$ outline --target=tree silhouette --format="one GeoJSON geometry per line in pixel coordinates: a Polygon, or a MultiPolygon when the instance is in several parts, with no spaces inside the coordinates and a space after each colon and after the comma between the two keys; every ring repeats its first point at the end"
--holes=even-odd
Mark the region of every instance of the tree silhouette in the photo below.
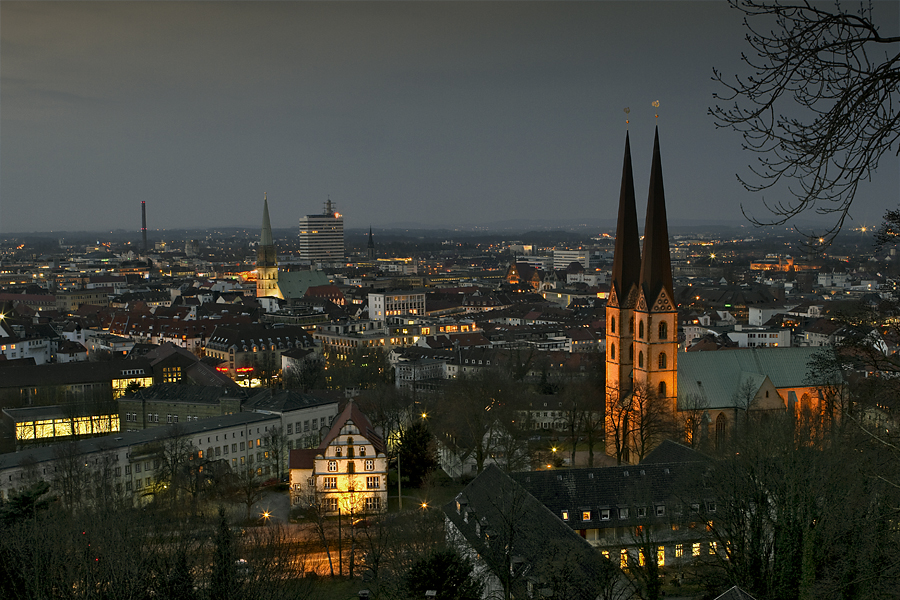
{"type": "Polygon", "coordinates": [[[746,39],[752,50],[741,57],[753,74],[731,78],[716,70],[713,77],[726,89],[715,98],[732,103],[728,106],[715,105],[709,111],[719,125],[742,133],[745,148],[761,154],[750,178],[738,177],[749,191],[763,191],[788,178],[797,185],[789,188],[794,200],[765,205],[772,214],[771,219],[748,218],[756,224],[781,224],[808,210],[836,217],[833,224],[823,237],[830,242],[843,225],[861,182],[870,178],[884,152],[900,151],[900,53],[898,49],[899,36],[882,36],[872,14],[877,3],[861,4],[855,13],[838,2],[831,8],[809,2],[768,2],[753,0],[730,0],[730,4],[745,15],[746,39]]]}

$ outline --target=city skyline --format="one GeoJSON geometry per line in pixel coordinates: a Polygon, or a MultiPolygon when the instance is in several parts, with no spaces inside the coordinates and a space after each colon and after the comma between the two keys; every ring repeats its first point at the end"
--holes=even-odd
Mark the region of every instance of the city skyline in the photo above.
{"type": "MultiPolygon", "coordinates": [[[[0,233],[60,230],[140,229],[139,203],[147,201],[148,229],[247,226],[257,223],[263,194],[267,192],[275,229],[295,228],[301,216],[316,213],[329,196],[346,217],[348,230],[408,223],[450,227],[517,219],[614,219],[627,106],[638,200],[646,198],[653,128],[658,124],[671,218],[741,221],[740,206],[764,219],[763,196],[744,191],[736,178],[756,156],[741,150],[740,135],[716,128],[706,112],[713,101],[712,67],[727,73],[742,72],[739,53],[746,51],[740,14],[719,2],[453,3],[3,3],[1,20],[0,233]]],[[[896,208],[898,184],[897,157],[887,154],[874,181],[862,187],[849,225],[876,225],[887,208],[896,208]]],[[[896,21],[896,4],[876,3],[884,28],[896,21]]]]}

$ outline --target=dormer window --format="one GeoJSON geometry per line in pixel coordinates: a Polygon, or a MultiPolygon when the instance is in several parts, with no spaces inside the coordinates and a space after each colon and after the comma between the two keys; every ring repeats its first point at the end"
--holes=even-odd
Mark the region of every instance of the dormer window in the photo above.
{"type": "Polygon", "coordinates": [[[338,457],[342,457],[342,448],[340,447],[336,447],[335,452],[335,456],[338,457]]]}
{"type": "Polygon", "coordinates": [[[361,457],[365,457],[366,455],[366,447],[364,446],[360,446],[359,449],[359,456],[361,457]]]}

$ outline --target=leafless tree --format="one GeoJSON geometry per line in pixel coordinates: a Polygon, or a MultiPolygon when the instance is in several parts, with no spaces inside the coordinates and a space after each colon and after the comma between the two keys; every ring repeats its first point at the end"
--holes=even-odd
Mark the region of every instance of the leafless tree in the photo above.
{"type": "Polygon", "coordinates": [[[52,484],[59,494],[65,507],[70,511],[77,507],[82,501],[89,477],[89,470],[83,454],[79,452],[77,443],[73,441],[56,444],[53,448],[54,459],[52,469],[52,484]]]}
{"type": "Polygon", "coordinates": [[[743,134],[744,147],[761,155],[750,179],[740,178],[747,190],[764,191],[786,179],[795,180],[797,188],[789,188],[795,200],[765,205],[772,214],[772,219],[749,218],[756,224],[781,224],[807,210],[833,215],[836,221],[823,237],[830,241],[844,223],[860,183],[870,178],[885,152],[900,152],[900,113],[898,109],[900,86],[900,36],[881,34],[873,12],[893,14],[889,4],[863,3],[855,11],[838,2],[829,10],[824,4],[802,1],[729,0],[732,5],[745,15],[746,38],[751,50],[742,56],[752,74],[731,78],[716,70],[713,77],[726,89],[715,97],[732,104],[709,109],[718,126],[731,128],[743,134]]]}
{"type": "Polygon", "coordinates": [[[275,474],[279,481],[284,477],[286,473],[288,453],[288,439],[281,426],[277,426],[268,429],[262,438],[263,445],[268,454],[268,459],[272,467],[275,474]]]}
{"type": "Polygon", "coordinates": [[[686,444],[695,449],[701,449],[706,443],[709,402],[707,398],[696,394],[688,394],[678,400],[678,406],[677,419],[684,433],[683,438],[686,444]]]}
{"type": "Polygon", "coordinates": [[[498,371],[483,369],[469,377],[461,377],[451,382],[447,387],[445,401],[455,408],[451,411],[447,411],[437,419],[436,429],[440,442],[454,450],[464,460],[471,456],[475,462],[478,474],[484,469],[485,462],[497,448],[501,437],[503,424],[513,420],[515,413],[513,408],[515,383],[505,377],[498,371]]]}
{"type": "Polygon", "coordinates": [[[240,501],[246,508],[245,520],[250,521],[252,506],[266,494],[266,490],[263,485],[262,467],[255,467],[252,465],[239,466],[237,471],[234,475],[232,481],[233,491],[240,501]]]}
{"type": "Polygon", "coordinates": [[[630,454],[629,444],[631,423],[630,418],[630,401],[628,395],[623,398],[618,389],[611,387],[606,387],[606,449],[608,453],[612,450],[617,463],[629,462],[630,454]]]}
{"type": "Polygon", "coordinates": [[[640,462],[647,454],[666,438],[673,437],[675,415],[669,403],[664,398],[660,398],[648,385],[636,384],[631,394],[630,411],[630,431],[636,462],[640,462]]]}

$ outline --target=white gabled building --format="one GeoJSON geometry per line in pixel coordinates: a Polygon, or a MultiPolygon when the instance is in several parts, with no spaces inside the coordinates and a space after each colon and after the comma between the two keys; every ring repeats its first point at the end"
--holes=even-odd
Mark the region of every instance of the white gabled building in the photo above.
{"type": "Polygon", "coordinates": [[[317,449],[311,450],[291,450],[290,455],[290,480],[292,504],[318,505],[328,514],[346,514],[352,517],[359,514],[384,512],[387,507],[387,479],[388,463],[383,440],[355,403],[351,399],[342,412],[333,422],[331,428],[317,449]]]}

